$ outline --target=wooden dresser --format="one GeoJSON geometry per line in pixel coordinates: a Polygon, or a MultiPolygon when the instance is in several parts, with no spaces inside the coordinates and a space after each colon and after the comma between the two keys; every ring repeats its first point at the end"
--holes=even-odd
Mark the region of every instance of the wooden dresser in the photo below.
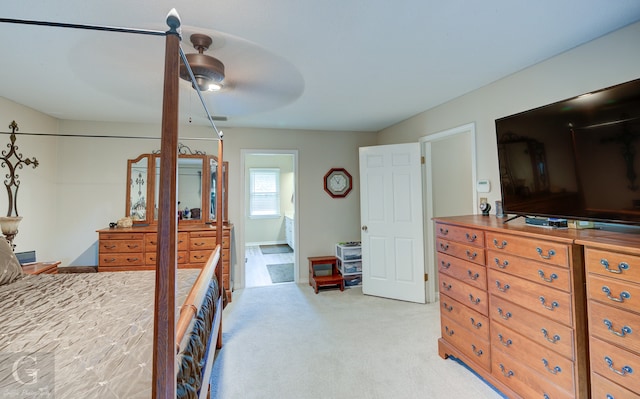
{"type": "Polygon", "coordinates": [[[593,398],[621,399],[640,398],[640,235],[618,234],[604,238],[577,240],[585,249],[585,261],[587,273],[587,282],[590,360],[591,364],[591,389],[593,398]]]}
{"type": "Polygon", "coordinates": [[[573,241],[582,235],[589,236],[592,232],[569,230],[553,230],[527,226],[518,219],[503,225],[503,220],[490,216],[474,215],[436,219],[436,243],[441,309],[442,337],[439,341],[439,355],[444,358],[451,355],[463,361],[489,382],[511,398],[589,398],[589,384],[585,296],[582,248],[573,241]]]}
{"type": "MultiPolygon", "coordinates": [[[[136,226],[129,228],[110,228],[98,230],[99,238],[99,253],[98,272],[119,271],[154,270],[156,265],[157,226],[153,225],[146,226],[136,226]]],[[[178,228],[178,268],[200,268],[205,264],[216,244],[216,234],[215,225],[201,224],[180,224],[178,228]]],[[[223,276],[224,287],[227,292],[227,299],[231,300],[231,268],[230,264],[231,248],[232,224],[225,224],[223,228],[222,252],[223,276]]]]}

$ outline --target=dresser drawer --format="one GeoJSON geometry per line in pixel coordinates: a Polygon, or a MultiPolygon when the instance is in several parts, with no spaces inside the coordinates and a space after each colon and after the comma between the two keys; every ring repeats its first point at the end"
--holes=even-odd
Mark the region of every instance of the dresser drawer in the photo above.
{"type": "Polygon", "coordinates": [[[605,305],[596,301],[589,301],[589,333],[594,336],[626,348],[640,353],[640,315],[605,305]]]}
{"type": "Polygon", "coordinates": [[[590,346],[591,370],[620,385],[636,393],[640,393],[640,378],[637,376],[640,371],[640,356],[632,354],[618,347],[605,342],[591,336],[590,346]]]}
{"type": "Polygon", "coordinates": [[[640,257],[621,253],[617,253],[588,248],[585,248],[585,263],[588,272],[621,279],[628,281],[640,282],[640,257]]]}
{"type": "Polygon", "coordinates": [[[487,265],[491,268],[498,270],[547,286],[562,290],[567,292],[571,292],[570,272],[568,268],[559,267],[528,259],[518,257],[508,253],[503,253],[493,250],[487,250],[487,265]]]}
{"type": "Polygon", "coordinates": [[[100,240],[99,245],[99,253],[122,253],[143,252],[143,242],[142,238],[137,240],[100,240]]]}
{"type": "Polygon", "coordinates": [[[489,342],[476,335],[445,316],[441,317],[441,336],[457,348],[467,356],[485,369],[489,370],[490,364],[489,342]]]}
{"type": "Polygon", "coordinates": [[[573,379],[574,373],[574,365],[572,361],[547,348],[537,344],[522,335],[503,326],[496,322],[491,328],[491,344],[493,349],[498,347],[516,361],[527,365],[541,375],[546,377],[549,382],[559,386],[569,392],[573,392],[575,388],[573,379]]]}
{"type": "Polygon", "coordinates": [[[460,226],[455,226],[437,223],[436,226],[436,236],[442,238],[449,240],[456,241],[479,247],[484,247],[485,243],[484,238],[484,231],[460,226]]]}
{"type": "MultiPolygon", "coordinates": [[[[208,260],[211,255],[213,251],[211,250],[204,250],[200,251],[189,251],[189,263],[204,263],[208,260]]],[[[225,249],[221,252],[223,267],[228,266],[230,251],[225,249]]]]}
{"type": "Polygon", "coordinates": [[[488,289],[489,293],[506,299],[549,318],[569,326],[573,325],[572,319],[571,296],[569,293],[542,286],[538,284],[504,273],[489,268],[488,273],[488,289]]]}
{"type": "Polygon", "coordinates": [[[441,307],[441,314],[453,320],[462,326],[465,327],[484,340],[489,341],[489,321],[488,317],[477,312],[463,305],[449,297],[441,293],[440,299],[441,307]]]}
{"type": "Polygon", "coordinates": [[[477,247],[443,239],[437,239],[436,246],[437,251],[471,262],[482,265],[485,265],[485,250],[477,247]]]}
{"type": "Polygon", "coordinates": [[[477,288],[464,283],[458,280],[443,274],[439,274],[440,282],[440,292],[477,311],[484,315],[488,315],[488,295],[486,291],[477,288]]]}
{"type": "Polygon", "coordinates": [[[587,285],[588,295],[590,299],[595,299],[612,306],[636,312],[640,312],[640,285],[633,284],[614,279],[589,274],[587,280],[587,285]]]}
{"type": "Polygon", "coordinates": [[[640,394],[636,394],[614,383],[595,373],[591,373],[591,390],[593,399],[640,399],[640,394]]]}
{"type": "Polygon", "coordinates": [[[143,254],[140,252],[136,253],[101,253],[99,256],[99,267],[118,266],[143,266],[145,263],[143,254]]]}
{"type": "Polygon", "coordinates": [[[539,374],[527,367],[526,364],[516,360],[505,354],[502,350],[494,349],[492,352],[492,361],[491,359],[492,374],[499,380],[517,392],[524,398],[572,399],[576,397],[573,392],[567,392],[557,386],[550,384],[546,377],[539,374]]]}
{"type": "Polygon", "coordinates": [[[568,267],[569,263],[569,245],[548,241],[521,237],[494,232],[486,232],[487,248],[516,255],[550,264],[561,266],[568,267]]]}
{"type": "Polygon", "coordinates": [[[498,323],[508,326],[511,330],[517,331],[530,339],[534,342],[542,346],[552,350],[560,354],[568,359],[575,360],[573,343],[574,341],[574,333],[572,329],[559,323],[552,321],[529,310],[497,297],[491,297],[490,314],[492,326],[494,326],[498,323]]]}
{"type": "Polygon", "coordinates": [[[438,253],[437,255],[439,272],[446,274],[475,287],[486,290],[487,286],[486,281],[486,269],[484,266],[462,260],[443,253],[438,253]]]}
{"type": "MultiPolygon", "coordinates": [[[[147,252],[151,251],[155,251],[157,247],[157,233],[146,233],[145,236],[145,251],[147,252]]],[[[180,232],[177,237],[178,251],[185,251],[189,249],[189,240],[188,242],[189,237],[188,233],[180,232]]]]}
{"type": "Polygon", "coordinates": [[[144,239],[144,233],[120,232],[112,232],[108,233],[99,233],[99,240],[140,240],[144,239]]]}
{"type": "MultiPolygon", "coordinates": [[[[156,265],[157,261],[156,256],[156,252],[146,252],[145,255],[146,264],[149,265],[156,265]]],[[[177,255],[178,257],[177,262],[178,264],[182,264],[187,263],[188,259],[189,259],[188,252],[186,251],[178,251],[177,255]]]]}
{"type": "Polygon", "coordinates": [[[193,251],[194,250],[198,251],[199,250],[203,250],[207,249],[211,250],[215,248],[216,244],[216,237],[195,237],[191,236],[189,242],[189,250],[193,251]]]}

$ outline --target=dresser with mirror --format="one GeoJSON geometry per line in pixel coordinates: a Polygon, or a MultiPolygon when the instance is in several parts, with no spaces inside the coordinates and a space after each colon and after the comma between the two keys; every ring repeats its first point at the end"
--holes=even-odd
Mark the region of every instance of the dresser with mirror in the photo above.
{"type": "MultiPolygon", "coordinates": [[[[222,189],[223,205],[221,210],[216,209],[217,199],[217,157],[198,151],[193,151],[180,144],[178,164],[178,211],[176,215],[178,219],[178,268],[199,268],[203,266],[216,245],[216,235],[215,222],[217,217],[223,217],[222,261],[224,286],[227,292],[227,299],[231,300],[231,245],[233,226],[227,219],[227,180],[228,162],[223,163],[222,189]]],[[[129,227],[111,227],[98,230],[99,238],[98,272],[116,271],[154,270],[156,266],[157,219],[160,165],[160,153],[146,153],[128,161],[127,172],[127,186],[125,204],[125,216],[131,218],[133,226],[129,227]]]]}

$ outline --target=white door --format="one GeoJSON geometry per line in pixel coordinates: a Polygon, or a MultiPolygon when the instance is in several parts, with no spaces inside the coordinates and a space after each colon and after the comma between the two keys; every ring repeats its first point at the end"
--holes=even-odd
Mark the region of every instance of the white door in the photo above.
{"type": "Polygon", "coordinates": [[[361,237],[362,245],[363,279],[363,293],[370,295],[421,303],[425,301],[422,185],[420,143],[409,143],[408,144],[386,145],[360,148],[361,237]]]}

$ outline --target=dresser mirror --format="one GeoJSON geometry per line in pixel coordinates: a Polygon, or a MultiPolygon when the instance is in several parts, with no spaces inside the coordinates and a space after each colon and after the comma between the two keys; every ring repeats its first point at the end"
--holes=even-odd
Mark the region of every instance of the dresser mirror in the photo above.
{"type": "MultiPolygon", "coordinates": [[[[214,223],[218,214],[216,207],[217,173],[217,157],[199,152],[192,154],[185,154],[181,152],[178,159],[178,211],[179,223],[214,223]]],[[[131,217],[134,224],[157,224],[160,166],[160,154],[143,154],[136,158],[128,161],[128,167],[127,174],[129,182],[127,189],[126,204],[127,216],[131,217]]],[[[223,163],[223,214],[227,223],[227,172],[228,162],[223,163]]]]}

